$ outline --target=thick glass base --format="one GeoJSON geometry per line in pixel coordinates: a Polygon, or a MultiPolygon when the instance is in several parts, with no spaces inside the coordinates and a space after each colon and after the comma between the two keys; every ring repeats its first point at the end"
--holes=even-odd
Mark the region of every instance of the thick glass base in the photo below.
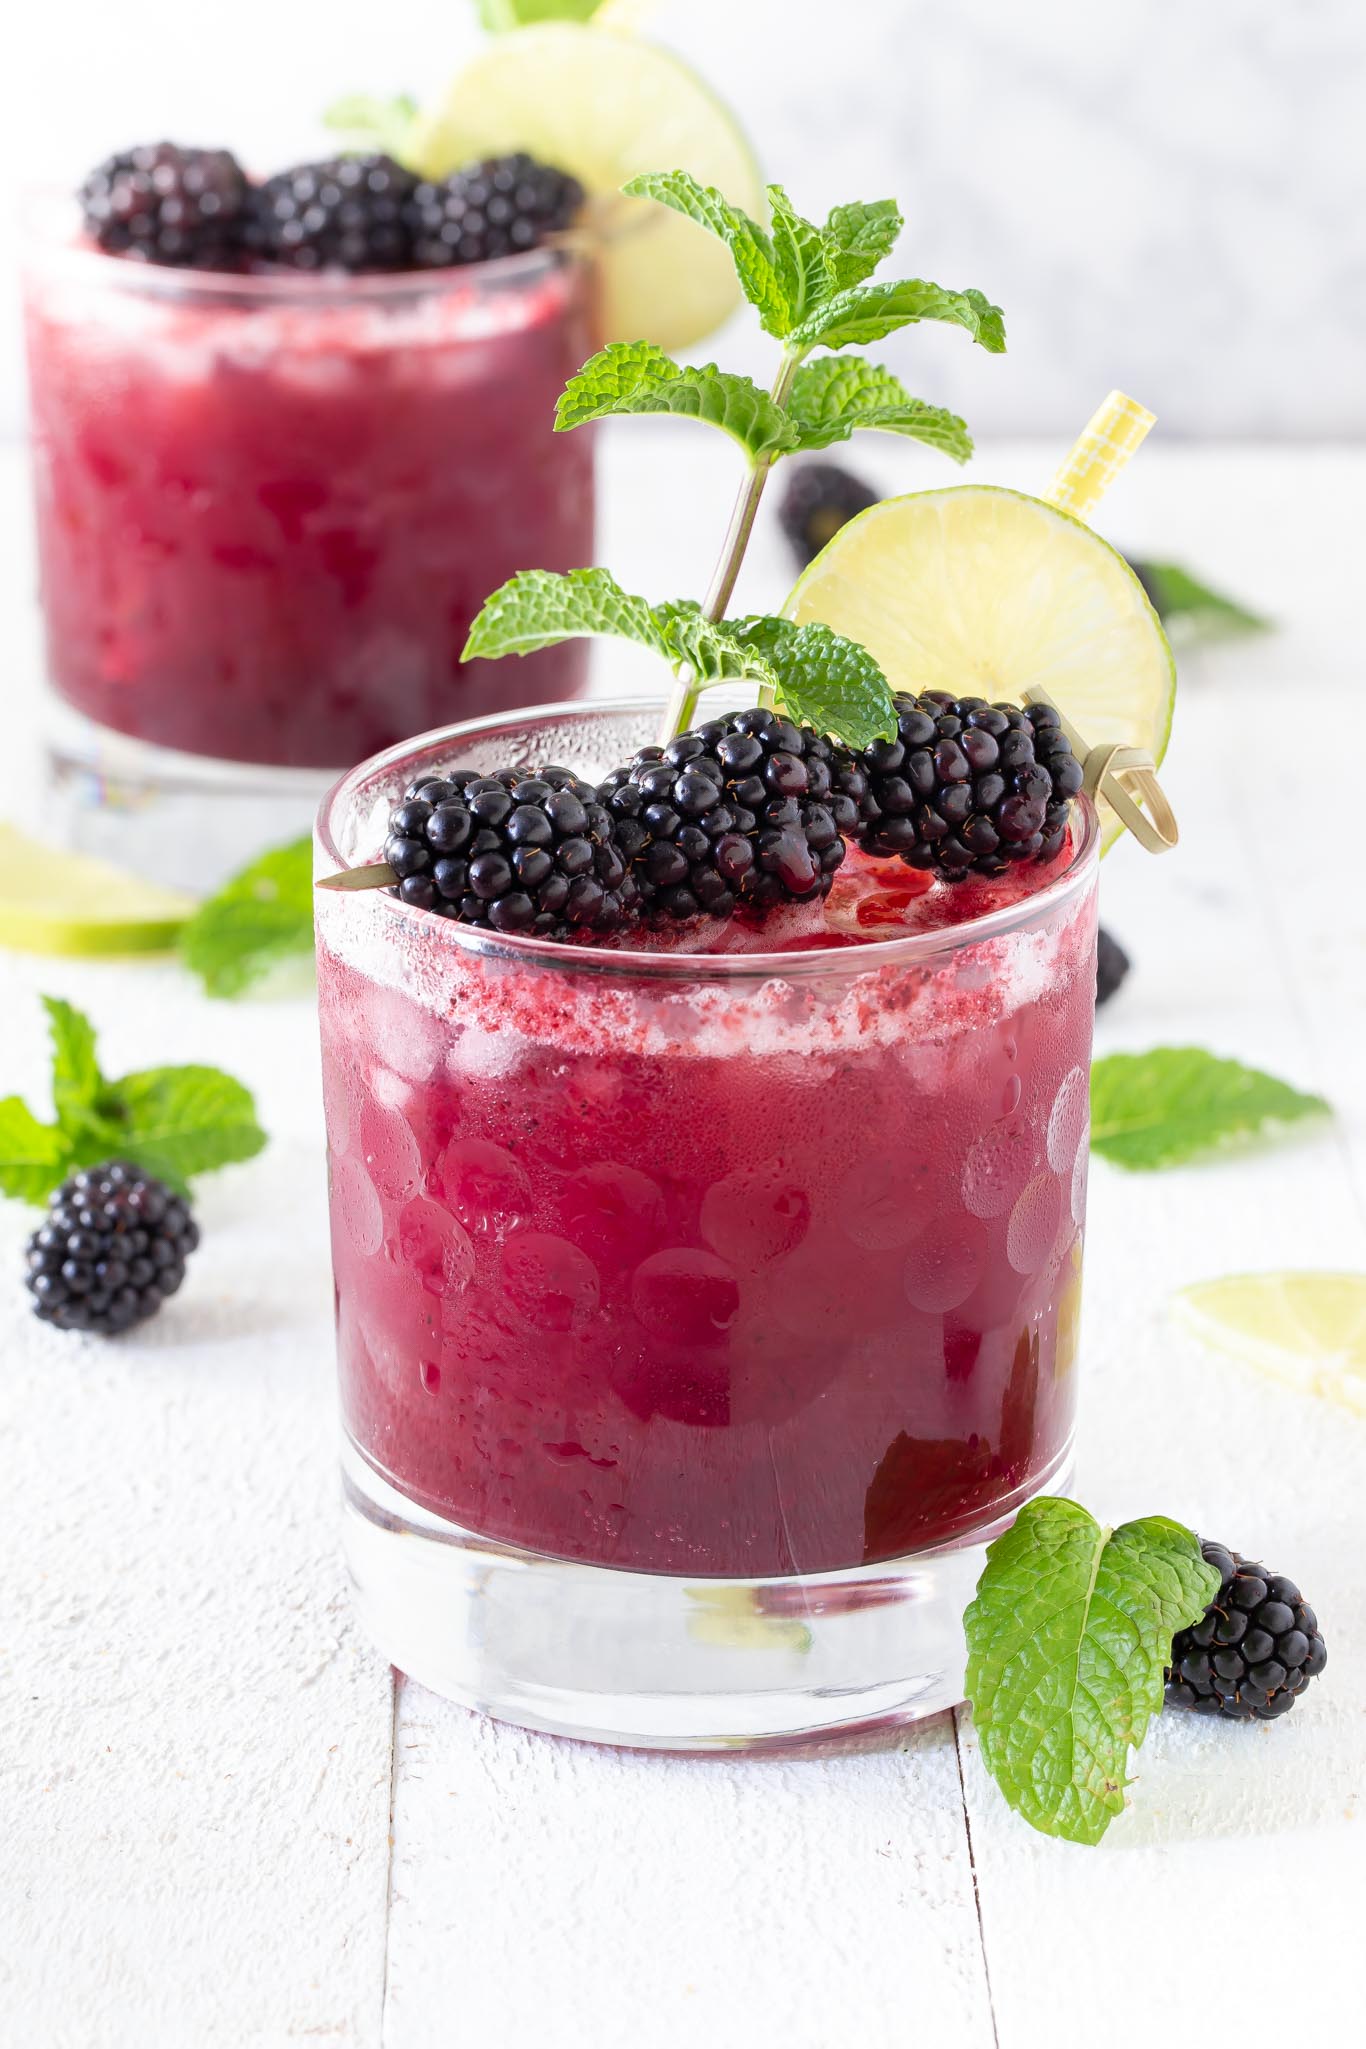
{"type": "Polygon", "coordinates": [[[348,1444],[344,1451],[345,1547],[361,1623],[390,1663],[438,1693],[505,1721],[562,1736],[671,1751],[759,1749],[902,1724],[947,1709],[963,1698],[963,1615],[983,1566],[986,1546],[1028,1499],[1064,1486],[1071,1458],[1069,1446],[1044,1480],[1008,1504],[997,1520],[954,1545],[848,1571],[760,1580],[686,1579],[579,1564],[494,1543],[424,1510],[394,1489],[348,1444]]]}
{"type": "Polygon", "coordinates": [[[42,774],[49,837],[169,886],[206,894],[264,849],[306,836],[319,801],[337,773],[323,769],[282,769],[180,753],[99,726],[54,701],[45,720],[42,774]]]}

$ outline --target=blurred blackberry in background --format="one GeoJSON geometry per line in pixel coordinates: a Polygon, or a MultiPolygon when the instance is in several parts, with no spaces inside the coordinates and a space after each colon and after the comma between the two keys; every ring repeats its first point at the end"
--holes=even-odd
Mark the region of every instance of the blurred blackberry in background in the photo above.
{"type": "Polygon", "coordinates": [[[868,781],[861,803],[860,845],[875,856],[899,856],[906,865],[956,879],[970,874],[999,875],[1014,861],[1051,859],[1062,849],[1071,799],[1082,786],[1082,771],[1050,706],[991,705],[979,697],[955,698],[945,691],[927,691],[918,696],[895,695],[899,731],[896,740],[874,742],[856,758],[868,781]]]}
{"type": "Polygon", "coordinates": [[[701,726],[661,746],[648,746],[606,778],[599,793],[615,824],[617,843],[631,863],[643,910],[680,920],[703,913],[726,918],[741,904],[758,910],[826,895],[846,850],[837,812],[854,825],[858,808],[847,797],[836,803],[836,751],[828,739],[765,708],[755,707],[701,726]]]}
{"type": "Polygon", "coordinates": [[[89,174],[79,193],[85,226],[100,247],[108,253],[162,265],[204,268],[234,268],[241,258],[252,190],[236,158],[226,150],[188,149],[164,142],[139,146],[106,159],[89,174]]]}
{"type": "Polygon", "coordinates": [[[1104,927],[1098,930],[1097,949],[1097,1005],[1103,1005],[1116,993],[1130,971],[1131,963],[1126,952],[1104,927]]]}
{"type": "Polygon", "coordinates": [[[809,462],[785,465],[786,480],[779,506],[779,520],[800,566],[807,566],[846,522],[879,501],[879,494],[850,472],[833,463],[809,462]]]}
{"type": "Polygon", "coordinates": [[[1313,1609],[1307,1605],[1295,1583],[1217,1543],[1201,1542],[1204,1560],[1220,1573],[1220,1587],[1200,1621],[1174,1636],[1166,1689],[1167,1703],[1203,1714],[1242,1719],[1271,1720],[1287,1712],[1326,1663],[1326,1649],[1313,1609]]]}
{"type": "Polygon", "coordinates": [[[255,193],[247,240],[252,254],[261,260],[306,271],[381,272],[410,268],[413,250],[405,211],[418,183],[415,177],[386,154],[367,154],[299,165],[270,178],[255,193]]]}
{"type": "Polygon", "coordinates": [[[464,768],[417,779],[391,816],[383,856],[399,878],[391,893],[416,908],[501,932],[563,938],[578,932],[606,934],[621,928],[635,907],[636,892],[610,818],[592,787],[561,766],[542,769],[506,768],[485,776],[464,768]]]}
{"type": "Polygon", "coordinates": [[[49,1198],[47,1219],[30,1237],[27,1248],[27,1283],[38,1318],[61,1328],[112,1336],[152,1317],[183,1282],[186,1260],[200,1240],[187,1204],[159,1180],[126,1161],[110,1161],[72,1174],[49,1198]]]}
{"type": "Polygon", "coordinates": [[[568,227],[584,203],[584,188],[571,176],[520,154],[485,160],[464,168],[440,183],[423,182],[414,186],[406,211],[413,261],[418,267],[435,268],[479,262],[536,248],[549,235],[568,227]]]}

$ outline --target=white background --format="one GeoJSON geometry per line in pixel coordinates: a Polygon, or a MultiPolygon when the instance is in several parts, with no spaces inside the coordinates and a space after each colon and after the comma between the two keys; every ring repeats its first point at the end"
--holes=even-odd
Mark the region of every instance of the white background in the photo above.
{"type": "MultiPolygon", "coordinates": [[[[841,199],[895,193],[909,216],[900,256],[909,272],[986,290],[1007,312],[1011,353],[1001,362],[926,329],[885,349],[927,398],[956,406],[980,434],[1074,432],[1111,385],[1131,389],[1155,410],[1168,434],[1323,439],[1366,436],[1366,385],[1359,338],[1366,313],[1366,7],[1356,0],[862,0],[660,0],[647,10],[654,32],[686,54],[743,115],[765,168],[813,212],[841,199]]],[[[5,120],[0,126],[0,293],[0,432],[21,418],[12,259],[12,194],[31,176],[74,182],[107,151],[161,136],[232,147],[258,169],[323,152],[319,110],[346,90],[434,92],[477,38],[472,0],[140,0],[122,8],[100,0],[11,0],[5,33],[5,120]]],[[[746,327],[719,347],[740,368],[759,347],[746,327]]]]}

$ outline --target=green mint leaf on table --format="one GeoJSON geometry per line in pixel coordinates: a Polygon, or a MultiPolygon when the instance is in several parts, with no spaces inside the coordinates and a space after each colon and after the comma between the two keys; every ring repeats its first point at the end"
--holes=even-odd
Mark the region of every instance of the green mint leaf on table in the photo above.
{"type": "Polygon", "coordinates": [[[1145,560],[1132,563],[1163,622],[1180,622],[1209,636],[1269,631],[1272,622],[1202,582],[1177,563],[1145,560]]]}
{"type": "Polygon", "coordinates": [[[742,292],[758,312],[765,331],[781,340],[792,324],[792,309],[779,275],[773,245],[766,231],[713,187],[705,187],[685,171],[642,173],[621,188],[629,196],[654,200],[691,219],[722,240],[730,251],[742,292]]]}
{"type": "Polygon", "coordinates": [[[201,978],[210,997],[236,997],[282,959],[311,955],[313,946],[312,858],[310,841],[305,838],[268,851],[244,868],[201,906],[182,931],[177,944],[184,964],[201,978]]]}
{"type": "Polygon", "coordinates": [[[405,94],[388,98],[366,94],[350,94],[335,101],[324,111],[323,124],[346,138],[352,147],[389,155],[401,162],[419,109],[416,99],[405,94]]]}
{"type": "Polygon", "coordinates": [[[797,446],[794,426],[774,400],[749,378],[720,370],[714,363],[697,367],[679,365],[654,343],[642,342],[608,344],[571,378],[556,407],[556,431],[564,431],[610,415],[670,415],[697,420],[728,432],[752,456],[766,455],[797,446]]]}
{"type": "Polygon", "coordinates": [[[787,619],[762,616],[734,622],[734,633],[764,657],[776,676],[778,702],[795,719],[858,749],[896,734],[896,716],[890,688],[878,662],[865,648],[815,621],[798,627],[787,619]]]}
{"type": "Polygon", "coordinates": [[[41,1000],[47,1013],[52,1044],[51,1089],[59,1130],[73,1135],[99,1117],[99,1102],[105,1083],[97,1061],[95,1030],[86,1016],[65,1000],[44,995],[41,1000]]]}
{"type": "Polygon", "coordinates": [[[249,1090],[217,1068],[195,1065],[162,1067],[108,1080],[99,1069],[93,1027],[83,1013],[61,999],[44,997],[53,1042],[52,1089],[57,1122],[45,1125],[15,1096],[0,1102],[0,1193],[40,1205],[73,1169],[116,1157],[128,1158],[183,1192],[190,1176],[254,1156],[266,1143],[249,1090]]]}
{"type": "Polygon", "coordinates": [[[226,1073],[209,1066],[187,1065],[153,1069],[127,1075],[114,1085],[120,1130],[120,1149],[140,1165],[177,1188],[184,1189],[189,1177],[253,1157],[267,1142],[256,1120],[253,1098],[245,1086],[226,1073]]]}
{"type": "Polygon", "coordinates": [[[786,407],[802,450],[820,450],[851,436],[855,430],[875,429],[916,439],[964,463],[974,447],[964,421],[952,413],[911,397],[892,373],[860,356],[825,356],[802,366],[794,375],[786,407]]]}
{"type": "Polygon", "coordinates": [[[1091,1079],[1091,1143],[1094,1150],[1122,1167],[1139,1170],[1163,1168],[1256,1140],[1303,1119],[1331,1115],[1331,1107],[1322,1096],[1304,1093],[1268,1074],[1195,1047],[1161,1047],[1139,1054],[1116,1053],[1094,1062],[1091,1079]]]}
{"type": "Polygon", "coordinates": [[[840,291],[861,283],[889,255],[901,232],[904,217],[893,199],[868,203],[856,202],[832,208],[824,227],[828,269],[834,290],[840,291]]]}
{"type": "Polygon", "coordinates": [[[1123,1807],[1128,1752],[1143,1742],[1150,1718],[1162,1705],[1165,1666],[1174,1632],[1197,1621],[1218,1588],[1218,1575],[1203,1559],[1193,1533],[1165,1517],[1148,1517],[1108,1531],[1075,1502],[1044,1497],[1025,1506],[1011,1528],[990,1545],[985,1568],[965,1617],[968,1657],[965,1686],[986,1767],[1012,1808],[1043,1833],[1094,1846],[1123,1807]]]}
{"type": "Polygon", "coordinates": [[[1004,326],[1001,311],[973,289],[960,293],[920,279],[860,285],[836,294],[789,333],[788,346],[803,350],[819,347],[834,349],[876,341],[906,326],[928,319],[962,326],[972,338],[991,353],[1005,352],[1004,326]]]}
{"type": "Polygon", "coordinates": [[[40,1204],[63,1177],[69,1157],[69,1145],[60,1128],[39,1122],[17,1095],[0,1101],[0,1194],[33,1204],[40,1204]]]}

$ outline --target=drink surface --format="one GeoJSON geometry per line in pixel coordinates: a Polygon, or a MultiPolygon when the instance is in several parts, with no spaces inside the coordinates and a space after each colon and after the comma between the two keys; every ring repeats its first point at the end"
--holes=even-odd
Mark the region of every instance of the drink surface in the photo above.
{"type": "Polygon", "coordinates": [[[306,281],[197,279],[180,294],[138,265],[69,251],[29,275],[27,317],[40,571],[51,680],[60,695],[102,726],[189,753],[284,766],[338,766],[450,719],[577,695],[587,674],[582,644],[545,650],[516,665],[458,661],[470,622],[487,593],[519,567],[570,568],[593,558],[592,451],[586,436],[551,434],[555,398],[594,343],[586,269],[552,254],[422,280],[306,281]]]}
{"type": "Polygon", "coordinates": [[[377,945],[368,906],[333,895],[323,908],[319,962],[344,1418],[360,1450],[401,1492],[464,1527],[537,1552],[652,1572],[744,1576],[836,1570],[936,1545],[993,1521],[1046,1481],[1066,1455],[1072,1424],[1095,938],[1094,882],[1057,895],[1033,916],[1024,901],[1054,870],[950,887],[851,854],[827,903],[750,934],[732,926],[724,949],[763,942],[768,958],[649,977],[598,947],[546,968],[458,947],[422,913],[396,913],[377,945]],[[1020,919],[914,958],[859,954],[860,946],[984,915],[1015,900],[1020,919]]]}

